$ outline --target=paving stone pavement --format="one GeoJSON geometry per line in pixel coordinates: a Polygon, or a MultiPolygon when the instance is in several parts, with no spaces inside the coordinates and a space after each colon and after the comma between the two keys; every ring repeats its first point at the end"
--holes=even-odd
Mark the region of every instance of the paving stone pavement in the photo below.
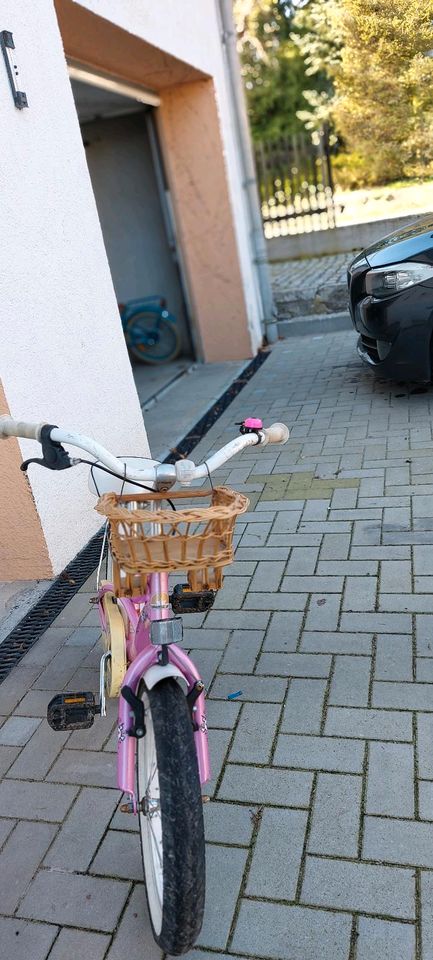
{"type": "MultiPolygon", "coordinates": [[[[207,683],[213,776],[204,810],[208,845],[208,892],[205,922],[192,960],[433,960],[433,393],[373,380],[356,357],[353,333],[280,342],[264,365],[195,450],[197,460],[233,436],[234,424],[245,415],[261,414],[266,421],[285,420],[292,428],[286,447],[253,448],[219,471],[218,481],[228,481],[248,493],[252,504],[237,526],[237,556],[212,611],[185,619],[185,644],[200,666],[207,683]]],[[[93,960],[163,960],[149,933],[135,822],[117,810],[119,797],[115,787],[115,704],[110,702],[107,720],[97,719],[92,730],[57,736],[48,729],[43,714],[53,692],[85,683],[96,690],[98,623],[89,601],[95,586],[93,576],[0,687],[0,953],[10,960],[76,960],[77,955],[93,960]]]]}
{"type": "Polygon", "coordinates": [[[347,279],[347,267],[355,255],[355,252],[277,262],[270,265],[272,285],[280,319],[315,314],[324,314],[336,311],[348,310],[347,279]]]}

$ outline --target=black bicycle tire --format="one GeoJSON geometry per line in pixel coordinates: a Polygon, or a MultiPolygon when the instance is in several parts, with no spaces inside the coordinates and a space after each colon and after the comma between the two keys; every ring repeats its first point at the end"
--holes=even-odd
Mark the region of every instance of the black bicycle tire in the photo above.
{"type": "MultiPolygon", "coordinates": [[[[151,690],[146,690],[152,715],[158,767],[163,843],[163,873],[164,883],[161,933],[156,934],[150,917],[154,939],[161,949],[174,956],[188,952],[194,945],[201,929],[205,902],[205,843],[201,791],[191,718],[184,693],[175,680],[166,678],[151,690]]],[[[137,743],[137,783],[140,748],[140,739],[137,743]]],[[[143,845],[141,841],[143,869],[145,875],[143,845]]],[[[145,684],[141,684],[138,695],[142,693],[145,684]]]]}

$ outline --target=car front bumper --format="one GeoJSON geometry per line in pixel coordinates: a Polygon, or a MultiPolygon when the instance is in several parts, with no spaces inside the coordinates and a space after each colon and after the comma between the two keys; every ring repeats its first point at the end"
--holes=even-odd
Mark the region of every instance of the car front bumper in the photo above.
{"type": "Polygon", "coordinates": [[[350,297],[350,308],[353,324],[359,335],[357,349],[362,360],[381,375],[387,378],[428,382],[432,377],[430,344],[433,330],[433,284],[419,284],[385,299],[376,299],[365,294],[365,271],[353,278],[349,277],[350,297]]]}

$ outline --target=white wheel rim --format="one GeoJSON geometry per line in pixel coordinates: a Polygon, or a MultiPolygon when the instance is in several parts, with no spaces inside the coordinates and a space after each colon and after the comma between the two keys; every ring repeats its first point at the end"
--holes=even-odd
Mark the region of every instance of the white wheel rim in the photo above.
{"type": "Polygon", "coordinates": [[[141,695],[144,704],[145,712],[146,734],[137,741],[138,759],[138,798],[144,809],[139,811],[144,869],[151,918],[156,935],[160,934],[162,926],[163,900],[163,859],[162,826],[160,803],[160,792],[156,748],[152,716],[147,692],[144,688],[141,695]]]}

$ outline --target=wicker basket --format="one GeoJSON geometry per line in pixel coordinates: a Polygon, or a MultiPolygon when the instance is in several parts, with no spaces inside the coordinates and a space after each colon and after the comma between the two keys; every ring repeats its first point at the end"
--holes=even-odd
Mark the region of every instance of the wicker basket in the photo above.
{"type": "Polygon", "coordinates": [[[113,560],[113,578],[116,595],[142,596],[146,591],[148,575],[153,572],[186,571],[191,590],[218,589],[222,586],[222,567],[233,561],[233,533],[237,516],[246,511],[249,505],[248,498],[240,493],[224,487],[217,487],[211,490],[170,491],[170,498],[180,509],[165,508],[157,511],[150,506],[167,500],[167,494],[153,493],[121,495],[106,493],[99,500],[95,509],[109,519],[110,527],[110,541],[113,560]],[[211,499],[210,507],[192,504],[182,507],[183,500],[194,501],[206,497],[211,499]]]}

